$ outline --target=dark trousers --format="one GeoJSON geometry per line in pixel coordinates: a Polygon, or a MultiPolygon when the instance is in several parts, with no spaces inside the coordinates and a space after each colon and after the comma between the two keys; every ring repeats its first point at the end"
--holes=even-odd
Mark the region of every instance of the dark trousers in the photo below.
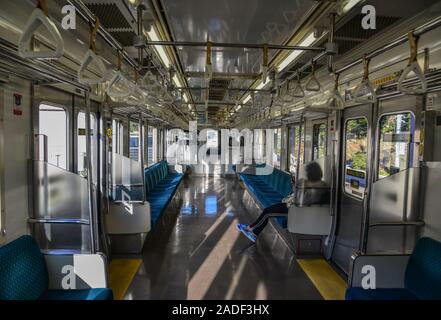
{"type": "Polygon", "coordinates": [[[286,217],[288,213],[288,209],[285,203],[279,203],[266,208],[265,208],[261,214],[256,221],[249,226],[252,230],[255,235],[259,235],[263,230],[266,226],[269,220],[269,218],[276,217],[286,217]]]}

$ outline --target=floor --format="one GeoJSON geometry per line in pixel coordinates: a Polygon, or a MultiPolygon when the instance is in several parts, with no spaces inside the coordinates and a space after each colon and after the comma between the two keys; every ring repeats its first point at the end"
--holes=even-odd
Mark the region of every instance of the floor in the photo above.
{"type": "Polygon", "coordinates": [[[147,299],[285,299],[322,299],[322,297],[300,267],[291,253],[281,242],[274,230],[269,227],[265,231],[266,235],[253,244],[236,230],[236,223],[251,223],[258,213],[246,211],[242,201],[245,192],[233,178],[208,177],[191,177],[184,180],[183,202],[179,212],[167,211],[147,241],[142,256],[142,264],[124,299],[130,300],[147,299]]]}

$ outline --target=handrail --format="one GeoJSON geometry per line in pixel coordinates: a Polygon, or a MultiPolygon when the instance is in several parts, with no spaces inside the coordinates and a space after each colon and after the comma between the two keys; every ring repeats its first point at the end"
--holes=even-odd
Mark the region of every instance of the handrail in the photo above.
{"type": "Polygon", "coordinates": [[[62,57],[64,53],[64,41],[59,31],[53,21],[49,18],[45,0],[39,0],[38,5],[33,11],[24,28],[24,30],[20,38],[18,45],[18,53],[21,58],[36,59],[58,59],[62,57]],[[31,51],[31,41],[36,30],[42,26],[45,27],[55,41],[55,51],[31,51]]]}
{"type": "Polygon", "coordinates": [[[315,63],[316,63],[313,59],[311,62],[311,68],[312,68],[310,76],[305,86],[305,90],[308,91],[315,92],[319,92],[321,88],[321,86],[318,80],[315,75],[315,63]]]}
{"type": "Polygon", "coordinates": [[[101,84],[99,83],[105,82],[107,70],[104,64],[102,59],[96,54],[96,40],[97,32],[99,28],[100,24],[99,20],[96,16],[94,27],[91,26],[90,37],[90,47],[82,61],[82,62],[78,71],[78,79],[80,83],[88,85],[97,84],[101,84]],[[94,63],[98,68],[101,75],[96,78],[91,78],[85,77],[84,73],[88,67],[88,66],[94,63]]]}
{"type": "Polygon", "coordinates": [[[409,32],[408,36],[410,47],[411,55],[407,67],[403,70],[401,75],[398,81],[397,87],[400,92],[413,95],[424,94],[427,92],[427,82],[424,73],[421,68],[417,60],[418,52],[418,43],[419,37],[415,37],[413,32],[409,32]],[[421,82],[421,88],[410,88],[404,86],[404,82],[407,77],[412,71],[421,82]]]}
{"type": "Polygon", "coordinates": [[[373,227],[390,226],[416,226],[421,227],[425,225],[425,222],[423,221],[399,221],[397,222],[380,222],[369,224],[369,227],[373,227]]]}
{"type": "Polygon", "coordinates": [[[37,223],[52,224],[73,224],[86,225],[90,225],[90,221],[83,219],[68,219],[48,218],[32,218],[27,220],[29,221],[27,222],[35,224],[37,223]]]}
{"type": "Polygon", "coordinates": [[[375,91],[371,82],[369,79],[369,69],[370,59],[365,55],[363,58],[364,69],[364,73],[362,81],[356,88],[354,94],[355,98],[355,102],[360,103],[375,103],[377,99],[377,97],[375,91]],[[363,93],[366,88],[367,90],[367,95],[363,93]]]}

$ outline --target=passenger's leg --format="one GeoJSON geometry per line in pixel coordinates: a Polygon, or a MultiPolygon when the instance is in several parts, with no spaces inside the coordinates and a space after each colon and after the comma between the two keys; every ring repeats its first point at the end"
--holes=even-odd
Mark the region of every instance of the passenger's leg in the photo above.
{"type": "Polygon", "coordinates": [[[274,217],[283,217],[287,215],[288,211],[288,209],[285,203],[279,203],[264,209],[262,213],[254,223],[249,226],[250,231],[252,231],[255,235],[259,235],[263,230],[266,226],[269,220],[269,218],[274,217]]]}

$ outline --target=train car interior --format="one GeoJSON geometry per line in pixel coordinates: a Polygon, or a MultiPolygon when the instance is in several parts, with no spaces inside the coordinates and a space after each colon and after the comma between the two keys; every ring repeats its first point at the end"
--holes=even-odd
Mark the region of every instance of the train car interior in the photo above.
{"type": "Polygon", "coordinates": [[[0,300],[436,300],[441,299],[441,82],[441,1],[431,0],[217,0],[0,0],[0,300]]]}

